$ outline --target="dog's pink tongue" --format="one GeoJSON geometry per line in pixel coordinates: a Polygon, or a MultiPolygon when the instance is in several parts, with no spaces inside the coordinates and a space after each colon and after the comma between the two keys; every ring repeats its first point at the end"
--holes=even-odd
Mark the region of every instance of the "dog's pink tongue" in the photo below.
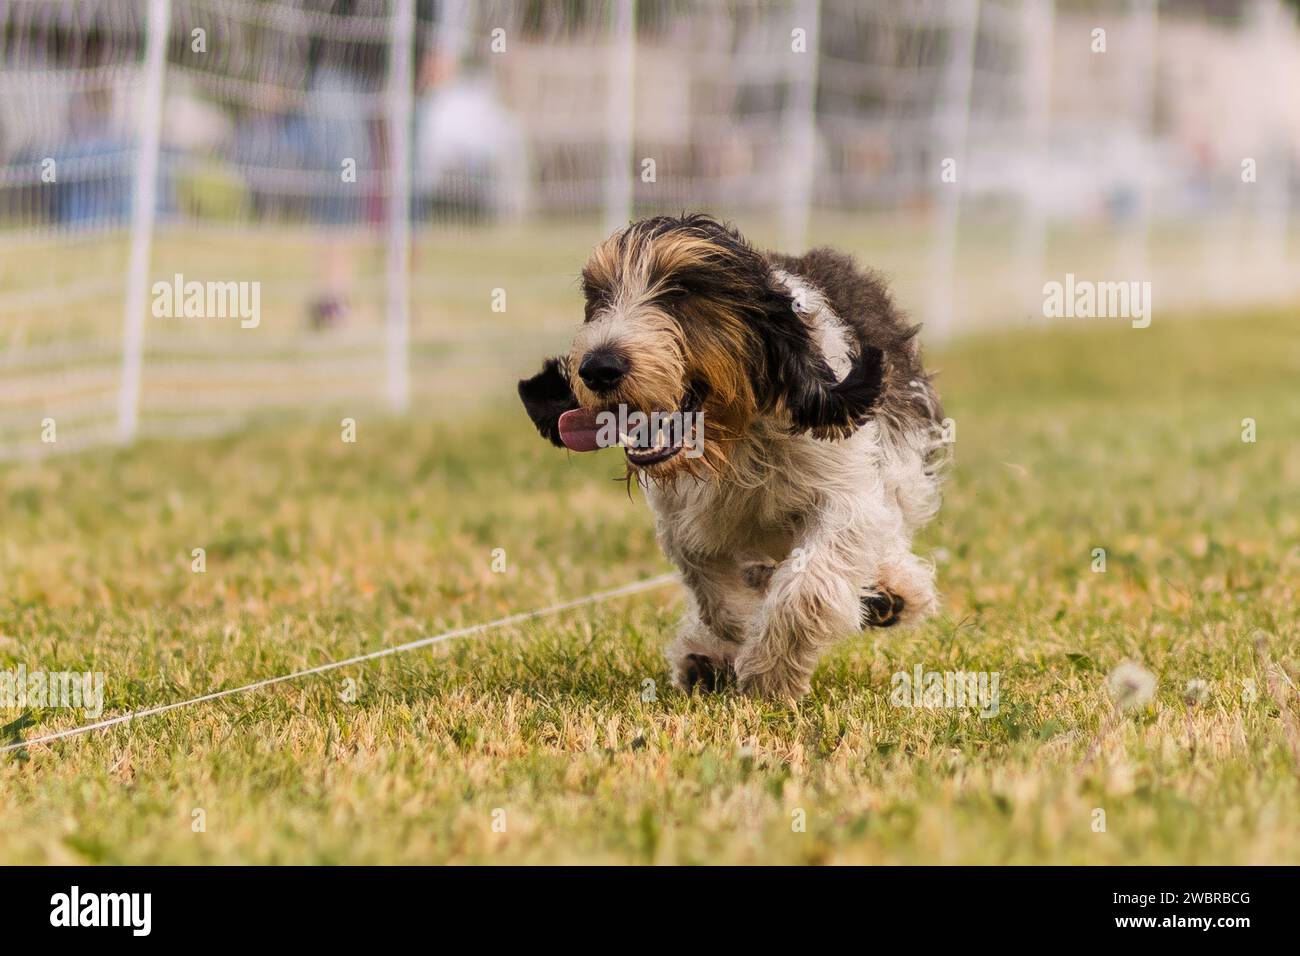
{"type": "Polygon", "coordinates": [[[580,408],[564,412],[558,420],[560,439],[567,448],[574,451],[585,452],[596,451],[599,447],[597,440],[598,425],[595,412],[580,408]]]}

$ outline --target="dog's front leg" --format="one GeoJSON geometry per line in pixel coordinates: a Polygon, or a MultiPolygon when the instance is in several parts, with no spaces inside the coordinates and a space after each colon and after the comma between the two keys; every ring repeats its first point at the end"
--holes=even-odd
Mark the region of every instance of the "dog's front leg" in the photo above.
{"type": "Polygon", "coordinates": [[[771,576],[764,602],[734,663],[739,688],[743,693],[794,700],[806,694],[820,653],[837,639],[859,630],[862,582],[871,578],[866,545],[862,535],[842,528],[832,529],[823,525],[811,527],[799,540],[790,557],[779,564],[771,576]]]}
{"type": "Polygon", "coordinates": [[[732,662],[741,649],[741,644],[761,606],[762,590],[749,583],[747,576],[753,577],[752,569],[725,558],[679,558],[683,579],[688,591],[688,605],[676,638],[667,651],[675,686],[685,690],[703,689],[716,692],[733,681],[732,662]]]}
{"type": "Polygon", "coordinates": [[[676,638],[666,651],[674,686],[686,691],[720,691],[734,680],[731,662],[739,646],[725,641],[701,619],[698,607],[693,600],[680,622],[676,638]]]}

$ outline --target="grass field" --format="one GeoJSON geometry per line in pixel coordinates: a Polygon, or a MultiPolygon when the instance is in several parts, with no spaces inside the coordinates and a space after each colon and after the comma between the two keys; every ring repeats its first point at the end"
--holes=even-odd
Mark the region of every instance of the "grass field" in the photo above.
{"type": "MultiPolygon", "coordinates": [[[[919,545],[938,562],[945,612],[916,631],[865,633],[829,655],[797,710],[726,695],[686,697],[668,687],[662,654],[681,599],[675,586],[0,757],[0,862],[194,863],[291,862],[1300,863],[1300,775],[1295,681],[1300,669],[1300,342],[1293,317],[1278,312],[1184,322],[1161,316],[1146,331],[1104,322],[971,340],[930,357],[958,432],[945,508],[919,545]],[[999,715],[891,705],[891,674],[916,668],[999,672],[999,715]],[[1124,660],[1139,662],[1160,679],[1152,704],[1115,717],[1103,685],[1124,660]],[[1183,687],[1197,677],[1210,683],[1207,701],[1187,705],[1183,687]],[[1263,667],[1253,643],[1262,633],[1280,672],[1263,667]],[[1106,572],[1093,572],[1093,549],[1106,549],[1106,572]],[[1257,441],[1242,441],[1244,418],[1256,420],[1257,441]]],[[[0,669],[103,671],[106,716],[302,668],[663,573],[645,506],[616,481],[617,455],[566,456],[541,442],[505,395],[499,406],[461,421],[361,419],[356,444],[342,443],[336,421],[299,421],[191,443],[160,442],[0,468],[0,669]],[[191,571],[193,548],[206,549],[206,572],[191,571]],[[494,549],[504,549],[505,573],[492,571],[494,549]]],[[[78,710],[0,710],[5,743],[89,720],[78,710]]]]}

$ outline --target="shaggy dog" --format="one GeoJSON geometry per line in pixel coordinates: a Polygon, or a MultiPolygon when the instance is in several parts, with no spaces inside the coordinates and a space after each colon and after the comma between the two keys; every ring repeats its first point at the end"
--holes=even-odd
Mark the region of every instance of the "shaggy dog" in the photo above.
{"type": "Polygon", "coordinates": [[[558,445],[585,452],[605,444],[623,444],[630,477],[637,477],[654,514],[658,540],[689,588],[688,607],[668,653],[674,682],[682,688],[716,689],[733,681],[742,693],[796,699],[807,692],[819,654],[834,641],[867,626],[885,627],[918,620],[936,608],[933,568],[911,552],[912,535],[939,509],[940,403],[921,362],[916,331],[898,316],[882,283],[836,251],[820,248],[800,257],[755,251],[734,229],[703,215],[641,219],[597,246],[581,275],[586,317],[567,356],[548,359],[539,375],[519,383],[519,395],[542,436],[558,445]],[[664,418],[639,438],[597,442],[598,428],[631,411],[664,418]],[[690,436],[679,422],[703,422],[690,436]]]}

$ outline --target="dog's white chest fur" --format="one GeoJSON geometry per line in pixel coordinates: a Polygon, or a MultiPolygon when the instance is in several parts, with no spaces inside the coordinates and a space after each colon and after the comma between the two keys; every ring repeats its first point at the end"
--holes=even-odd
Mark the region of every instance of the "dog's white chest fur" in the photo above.
{"type": "Polygon", "coordinates": [[[672,559],[689,561],[730,554],[763,555],[777,561],[785,559],[810,516],[821,513],[835,497],[849,498],[878,493],[874,460],[878,451],[875,427],[866,427],[841,442],[821,441],[806,435],[790,435],[762,424],[732,459],[732,469],[724,480],[699,480],[683,475],[670,484],[647,485],[646,498],[655,515],[657,529],[662,545],[672,559]]]}

